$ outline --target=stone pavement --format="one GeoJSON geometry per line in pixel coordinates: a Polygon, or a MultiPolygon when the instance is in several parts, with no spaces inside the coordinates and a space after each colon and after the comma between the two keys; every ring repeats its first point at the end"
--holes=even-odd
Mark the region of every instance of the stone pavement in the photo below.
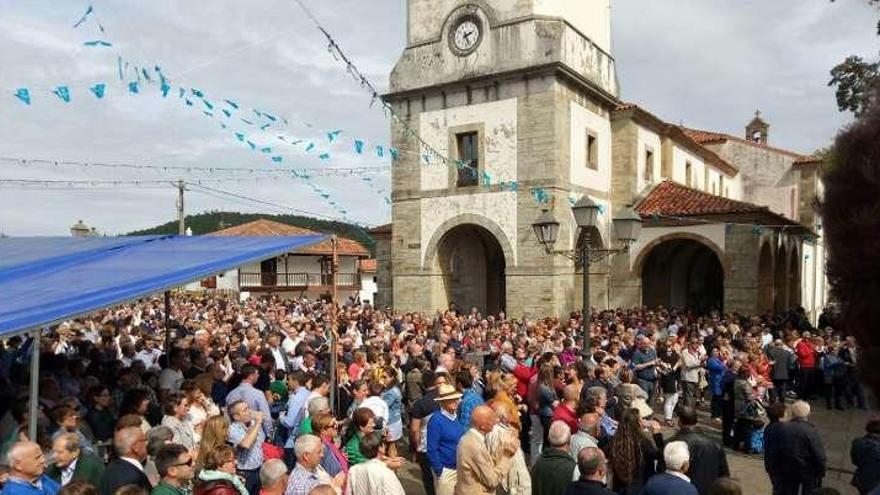
{"type": "MultiPolygon", "coordinates": [[[[828,471],[823,485],[835,488],[845,495],[857,495],[857,491],[849,484],[854,470],[849,455],[851,440],[864,435],[864,427],[868,419],[879,412],[875,404],[870,411],[853,410],[841,411],[826,409],[823,401],[816,401],[811,404],[813,422],[818,427],[825,447],[828,460],[828,471]]],[[[753,495],[771,495],[771,488],[768,476],[764,470],[762,457],[758,455],[748,455],[727,449],[729,467],[733,477],[741,482],[744,494],[753,495]]],[[[399,470],[398,474],[407,495],[425,495],[418,465],[408,462],[399,470]]],[[[701,424],[708,432],[720,435],[719,427],[710,421],[704,412],[701,416],[701,424]]],[[[673,429],[664,429],[664,434],[667,438],[673,434],[673,429]]],[[[401,449],[404,456],[405,449],[401,449]]]]}

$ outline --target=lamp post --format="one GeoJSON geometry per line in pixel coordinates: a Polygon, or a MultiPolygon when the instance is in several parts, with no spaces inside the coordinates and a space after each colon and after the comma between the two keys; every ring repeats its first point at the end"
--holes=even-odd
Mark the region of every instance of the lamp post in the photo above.
{"type": "Polygon", "coordinates": [[[585,195],[571,207],[577,227],[581,229],[581,242],[578,251],[553,251],[552,246],[556,243],[560,225],[550,211],[545,211],[533,224],[533,229],[538,240],[549,254],[561,254],[575,261],[580,260],[582,264],[583,275],[582,280],[582,328],[583,342],[581,355],[584,360],[591,360],[591,337],[589,329],[589,322],[591,315],[589,283],[589,270],[592,259],[599,260],[628,250],[630,245],[637,239],[641,231],[642,219],[631,207],[625,207],[612,219],[615,233],[622,246],[615,249],[590,249],[590,234],[592,229],[596,227],[601,207],[585,195]]]}

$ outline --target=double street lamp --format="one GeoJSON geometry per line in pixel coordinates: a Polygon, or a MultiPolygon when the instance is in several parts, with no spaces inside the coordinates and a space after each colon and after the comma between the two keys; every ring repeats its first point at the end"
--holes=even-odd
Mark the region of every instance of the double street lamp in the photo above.
{"type": "Polygon", "coordinates": [[[583,301],[582,325],[583,339],[582,356],[585,361],[591,359],[589,322],[591,313],[589,290],[589,271],[590,263],[628,250],[630,245],[639,237],[642,225],[642,218],[630,207],[625,207],[612,219],[615,235],[622,245],[617,249],[590,249],[590,232],[597,224],[600,207],[585,194],[572,208],[576,223],[582,232],[579,250],[569,251],[554,251],[553,247],[557,240],[560,224],[550,211],[545,211],[532,225],[537,239],[544,247],[548,254],[559,254],[581,263],[583,271],[582,283],[583,301]]]}

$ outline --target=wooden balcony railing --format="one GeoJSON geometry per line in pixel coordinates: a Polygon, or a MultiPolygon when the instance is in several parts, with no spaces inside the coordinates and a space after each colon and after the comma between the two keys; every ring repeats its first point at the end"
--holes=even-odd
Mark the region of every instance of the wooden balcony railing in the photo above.
{"type": "MultiPolygon", "coordinates": [[[[304,273],[239,272],[239,287],[269,287],[292,288],[327,287],[332,286],[332,275],[328,274],[304,273]]],[[[337,277],[337,286],[341,288],[360,288],[360,278],[358,273],[339,273],[337,277]]]]}

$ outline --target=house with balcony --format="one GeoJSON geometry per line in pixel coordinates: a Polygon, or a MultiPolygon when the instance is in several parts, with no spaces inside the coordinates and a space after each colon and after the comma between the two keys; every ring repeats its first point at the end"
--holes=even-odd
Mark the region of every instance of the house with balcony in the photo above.
{"type": "MultiPolygon", "coordinates": [[[[201,281],[202,288],[252,293],[269,293],[290,297],[305,296],[313,298],[331,295],[333,282],[331,273],[332,253],[331,240],[327,240],[280,256],[244,265],[213,278],[201,281]]],[[[364,274],[362,262],[370,257],[368,249],[356,241],[339,237],[338,244],[339,271],[337,281],[337,290],[340,300],[344,301],[349,297],[358,297],[363,287],[362,276],[372,282],[374,273],[364,274]]],[[[208,236],[295,236],[321,234],[311,230],[265,219],[255,221],[213,232],[208,236]]]]}

